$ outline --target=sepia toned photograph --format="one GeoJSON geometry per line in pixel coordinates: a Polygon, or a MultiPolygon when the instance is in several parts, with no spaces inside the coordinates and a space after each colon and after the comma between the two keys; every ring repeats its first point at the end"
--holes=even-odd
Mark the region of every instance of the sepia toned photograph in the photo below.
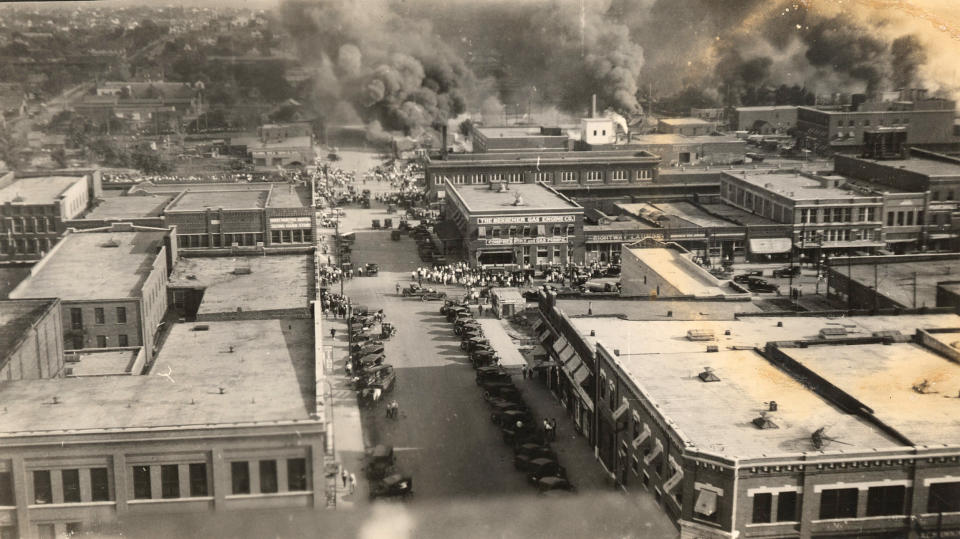
{"type": "Polygon", "coordinates": [[[960,539],[960,0],[0,0],[0,539],[120,538],[597,539],[960,539]]]}

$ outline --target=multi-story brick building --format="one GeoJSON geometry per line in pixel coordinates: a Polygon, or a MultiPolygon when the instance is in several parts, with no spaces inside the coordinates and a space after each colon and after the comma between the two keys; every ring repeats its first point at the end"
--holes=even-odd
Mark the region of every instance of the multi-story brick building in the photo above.
{"type": "Polygon", "coordinates": [[[707,135],[716,130],[716,123],[697,118],[663,118],[658,120],[657,125],[657,132],[667,134],[675,134],[687,136],[702,136],[707,135]]]}
{"type": "MultiPolygon", "coordinates": [[[[525,183],[490,183],[486,185],[459,185],[445,179],[445,218],[455,225],[458,236],[457,240],[471,266],[498,266],[510,269],[528,269],[547,266],[561,266],[583,262],[583,208],[547,185],[535,182],[533,175],[527,175],[525,183]]],[[[523,175],[517,174],[516,178],[523,179],[523,175]]]]}
{"type": "Polygon", "coordinates": [[[796,127],[797,121],[797,106],[749,106],[749,107],[736,107],[736,129],[762,134],[786,134],[788,130],[796,127]]]}
{"type": "Polygon", "coordinates": [[[0,262],[30,262],[38,260],[54,246],[66,229],[64,222],[80,215],[87,209],[91,201],[101,192],[99,171],[76,176],[45,176],[15,175],[11,172],[0,178],[0,262]]]}
{"type": "Polygon", "coordinates": [[[63,332],[60,301],[55,298],[49,299],[14,300],[0,301],[0,381],[49,378],[61,375],[64,363],[63,344],[63,332]]]}
{"type": "MultiPolygon", "coordinates": [[[[783,537],[872,536],[923,537],[960,530],[960,436],[949,394],[955,394],[960,380],[956,350],[949,345],[960,332],[960,317],[952,314],[846,317],[842,325],[829,318],[743,316],[726,320],[634,321],[611,316],[562,317],[571,328],[560,327],[551,315],[539,326],[561,351],[556,362],[583,396],[574,404],[584,417],[577,424],[593,426],[586,431],[603,466],[627,493],[651,493],[680,529],[681,537],[783,537]],[[596,350],[580,350],[584,344],[596,350]]],[[[694,302],[688,309],[703,315],[708,305],[694,302]]]]}
{"type": "Polygon", "coordinates": [[[167,310],[166,285],[170,268],[178,257],[174,231],[121,224],[115,224],[108,228],[68,232],[57,246],[32,268],[29,276],[10,293],[11,299],[60,297],[63,323],[64,349],[103,348],[142,346],[148,361],[153,358],[155,342],[160,324],[167,310]]]}

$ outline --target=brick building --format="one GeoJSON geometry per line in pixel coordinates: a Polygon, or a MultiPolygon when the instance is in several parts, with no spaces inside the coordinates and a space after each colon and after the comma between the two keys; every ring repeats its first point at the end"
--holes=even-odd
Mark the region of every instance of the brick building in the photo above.
{"type": "Polygon", "coordinates": [[[64,365],[63,342],[63,332],[60,301],[55,299],[14,300],[0,301],[0,381],[50,378],[60,376],[64,365]]]}
{"type": "Polygon", "coordinates": [[[36,176],[7,174],[0,178],[0,262],[30,262],[38,260],[54,246],[66,229],[65,221],[75,218],[86,211],[91,201],[102,191],[99,171],[84,175],[74,176],[36,176]]]}
{"type": "Polygon", "coordinates": [[[525,183],[491,183],[484,185],[459,185],[445,179],[445,219],[454,225],[458,242],[471,266],[498,267],[518,270],[583,262],[583,208],[547,185],[534,182],[532,175],[527,175],[525,183]]]}
{"type": "Polygon", "coordinates": [[[788,130],[797,127],[797,106],[750,106],[750,107],[736,107],[736,129],[765,135],[774,134],[786,134],[788,130]]]}
{"type": "Polygon", "coordinates": [[[660,118],[657,123],[657,132],[667,134],[675,134],[687,136],[702,136],[707,135],[716,130],[716,123],[697,118],[660,118]]]}
{"type": "MultiPolygon", "coordinates": [[[[569,403],[584,416],[580,421],[602,464],[628,493],[650,492],[679,527],[681,537],[821,537],[834,536],[923,537],[960,530],[960,482],[956,480],[960,458],[960,438],[950,398],[960,385],[956,350],[949,345],[960,332],[960,317],[954,314],[847,317],[838,325],[834,319],[814,317],[769,318],[762,315],[709,320],[711,308],[704,302],[645,302],[653,307],[691,310],[690,320],[634,321],[612,316],[561,316],[571,328],[564,329],[551,314],[540,323],[541,340],[560,351],[541,367],[562,371],[578,401],[569,403]]],[[[557,302],[545,295],[542,304],[557,302]]]]}
{"type": "Polygon", "coordinates": [[[147,360],[153,359],[158,329],[167,309],[166,286],[169,270],[177,258],[174,230],[154,229],[123,224],[116,224],[108,228],[68,232],[52,251],[31,268],[30,275],[10,293],[11,299],[44,298],[60,298],[63,326],[64,349],[129,347],[142,346],[147,360]]]}

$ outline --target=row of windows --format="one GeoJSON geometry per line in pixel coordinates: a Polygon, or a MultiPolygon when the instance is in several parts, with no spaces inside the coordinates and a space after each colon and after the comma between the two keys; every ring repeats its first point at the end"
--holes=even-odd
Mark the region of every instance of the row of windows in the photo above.
{"type": "MultiPolygon", "coordinates": [[[[287,472],[286,477],[286,491],[305,491],[308,487],[306,461],[302,458],[286,459],[287,472]]],[[[256,462],[259,474],[259,493],[275,493],[279,491],[277,460],[260,460],[256,462]]],[[[231,476],[232,494],[236,495],[251,494],[251,484],[250,461],[233,461],[231,465],[231,476]]]]}
{"type": "Polygon", "coordinates": [[[887,212],[886,226],[913,226],[916,218],[916,225],[924,225],[924,213],[921,209],[920,211],[899,211],[895,212],[891,211],[887,212]]]}
{"type": "MultiPolygon", "coordinates": [[[[871,119],[857,120],[850,119],[846,121],[847,128],[848,127],[860,126],[867,127],[871,126],[871,119]]],[[[911,119],[908,116],[903,118],[892,118],[890,122],[892,125],[909,124],[911,119]]],[[[837,127],[844,127],[844,120],[840,118],[837,122],[837,127]]],[[[880,125],[886,125],[886,118],[880,118],[877,123],[880,125]]]]}
{"type": "Polygon", "coordinates": [[[871,207],[834,207],[821,209],[811,208],[806,208],[800,209],[800,223],[839,223],[862,222],[872,222],[876,219],[877,213],[877,208],[871,207]]]}
{"type": "MultiPolygon", "coordinates": [[[[191,497],[203,497],[209,495],[207,470],[206,463],[190,463],[185,465],[175,464],[159,465],[160,485],[160,496],[164,499],[171,499],[185,497],[181,494],[187,494],[191,497]],[[180,481],[180,466],[187,466],[188,487],[182,491],[180,481]]],[[[140,465],[132,468],[133,475],[134,499],[152,499],[154,495],[153,490],[151,468],[156,468],[157,466],[140,465]]]]}
{"type": "Polygon", "coordinates": [[[571,236],[575,234],[575,225],[551,225],[526,225],[524,226],[497,226],[493,227],[481,226],[477,228],[477,234],[480,238],[489,236],[495,238],[504,237],[523,237],[554,236],[563,236],[565,231],[567,236],[571,236]]]}
{"type": "MultiPolygon", "coordinates": [[[[945,201],[953,201],[955,195],[954,190],[950,189],[943,192],[943,196],[945,201]]],[[[941,191],[937,190],[931,190],[932,201],[940,201],[941,197],[941,191]]]]}
{"type": "Polygon", "coordinates": [[[308,243],[312,241],[312,231],[309,229],[296,230],[271,230],[271,240],[272,244],[289,243],[308,243]]]}
{"type": "MultiPolygon", "coordinates": [[[[84,329],[82,308],[75,307],[70,309],[71,329],[84,329]]],[[[127,324],[127,309],[123,306],[119,306],[115,308],[115,323],[120,324],[127,324]]],[[[94,320],[96,325],[103,325],[107,322],[105,316],[106,312],[104,308],[97,306],[94,310],[94,320]]]]}
{"type": "MultiPolygon", "coordinates": [[[[33,489],[33,495],[32,500],[34,504],[73,503],[104,501],[111,500],[110,482],[108,469],[104,467],[82,469],[38,470],[32,471],[33,489]],[[54,496],[54,480],[59,480],[60,488],[57,497],[54,496]],[[89,490],[85,492],[81,485],[81,479],[88,481],[89,490]]],[[[0,505],[13,505],[12,484],[10,480],[10,474],[0,474],[0,491],[8,490],[10,494],[0,493],[0,505]],[[3,503],[5,497],[8,503],[3,503]]]]}
{"type": "MultiPolygon", "coordinates": [[[[789,522],[796,522],[798,517],[798,493],[794,491],[784,491],[776,493],[758,493],[753,496],[752,523],[789,522]]],[[[906,511],[907,490],[905,486],[899,485],[871,487],[867,489],[866,517],[905,515],[906,511]]],[[[858,518],[858,506],[860,491],[856,488],[824,489],[820,495],[819,519],[858,518]]],[[[926,513],[934,513],[960,511],[960,482],[933,483],[929,488],[926,513]]]]}
{"type": "Polygon", "coordinates": [[[805,243],[816,244],[821,241],[825,242],[848,241],[878,241],[877,232],[872,229],[831,229],[827,230],[807,230],[803,231],[802,239],[805,243]]]}
{"type": "MultiPolygon", "coordinates": [[[[493,182],[523,183],[524,173],[488,173],[490,174],[450,175],[436,175],[434,179],[435,185],[442,185],[446,179],[456,185],[467,184],[479,184],[493,182]]],[[[615,181],[627,181],[632,178],[639,181],[652,179],[652,171],[648,169],[632,170],[619,169],[610,171],[610,180],[615,181]]],[[[563,171],[558,173],[560,183],[574,183],[579,181],[579,173],[575,171],[563,171]]],[[[604,177],[604,170],[589,170],[583,173],[585,181],[592,182],[602,181],[604,177]]],[[[538,182],[553,183],[554,173],[550,172],[532,172],[533,179],[538,182]]]]}
{"type": "Polygon", "coordinates": [[[56,224],[54,220],[46,217],[16,217],[5,220],[5,226],[3,232],[10,231],[14,233],[41,233],[56,232],[56,224]]]}
{"type": "Polygon", "coordinates": [[[239,233],[235,234],[223,234],[223,240],[219,234],[208,235],[206,234],[177,234],[178,247],[182,248],[229,247],[235,244],[239,246],[256,246],[264,241],[264,235],[261,233],[239,233]]]}
{"type": "Polygon", "coordinates": [[[50,250],[55,240],[44,238],[33,239],[35,238],[24,239],[18,238],[11,241],[8,239],[0,239],[0,254],[35,253],[42,253],[50,250]]]}

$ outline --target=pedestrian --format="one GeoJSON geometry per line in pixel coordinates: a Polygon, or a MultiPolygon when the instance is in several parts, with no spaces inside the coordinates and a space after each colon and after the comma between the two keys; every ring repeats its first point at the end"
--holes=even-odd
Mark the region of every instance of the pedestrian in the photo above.
{"type": "Polygon", "coordinates": [[[335,328],[331,328],[330,331],[331,339],[335,339],[336,331],[336,329],[335,328]]]}
{"type": "Polygon", "coordinates": [[[356,483],[357,485],[355,474],[351,472],[349,475],[349,491],[352,495],[355,492],[356,488],[356,483]]]}
{"type": "Polygon", "coordinates": [[[350,359],[346,360],[344,368],[347,375],[350,376],[352,375],[353,371],[352,361],[350,359]]]}
{"type": "Polygon", "coordinates": [[[522,371],[522,376],[525,381],[527,378],[527,369],[526,365],[523,365],[521,369],[522,371]]]}
{"type": "Polygon", "coordinates": [[[544,417],[543,422],[543,427],[546,441],[550,441],[551,439],[551,425],[548,419],[544,417]]]}
{"type": "Polygon", "coordinates": [[[550,420],[550,424],[551,428],[550,430],[551,436],[551,440],[556,440],[557,432],[557,422],[556,418],[551,418],[550,420]]]}
{"type": "Polygon", "coordinates": [[[343,467],[341,473],[341,477],[344,489],[348,486],[349,476],[350,475],[348,471],[345,467],[343,467]]]}
{"type": "Polygon", "coordinates": [[[396,287],[395,285],[397,295],[400,295],[401,291],[401,287],[399,283],[396,283],[396,287]]]}

